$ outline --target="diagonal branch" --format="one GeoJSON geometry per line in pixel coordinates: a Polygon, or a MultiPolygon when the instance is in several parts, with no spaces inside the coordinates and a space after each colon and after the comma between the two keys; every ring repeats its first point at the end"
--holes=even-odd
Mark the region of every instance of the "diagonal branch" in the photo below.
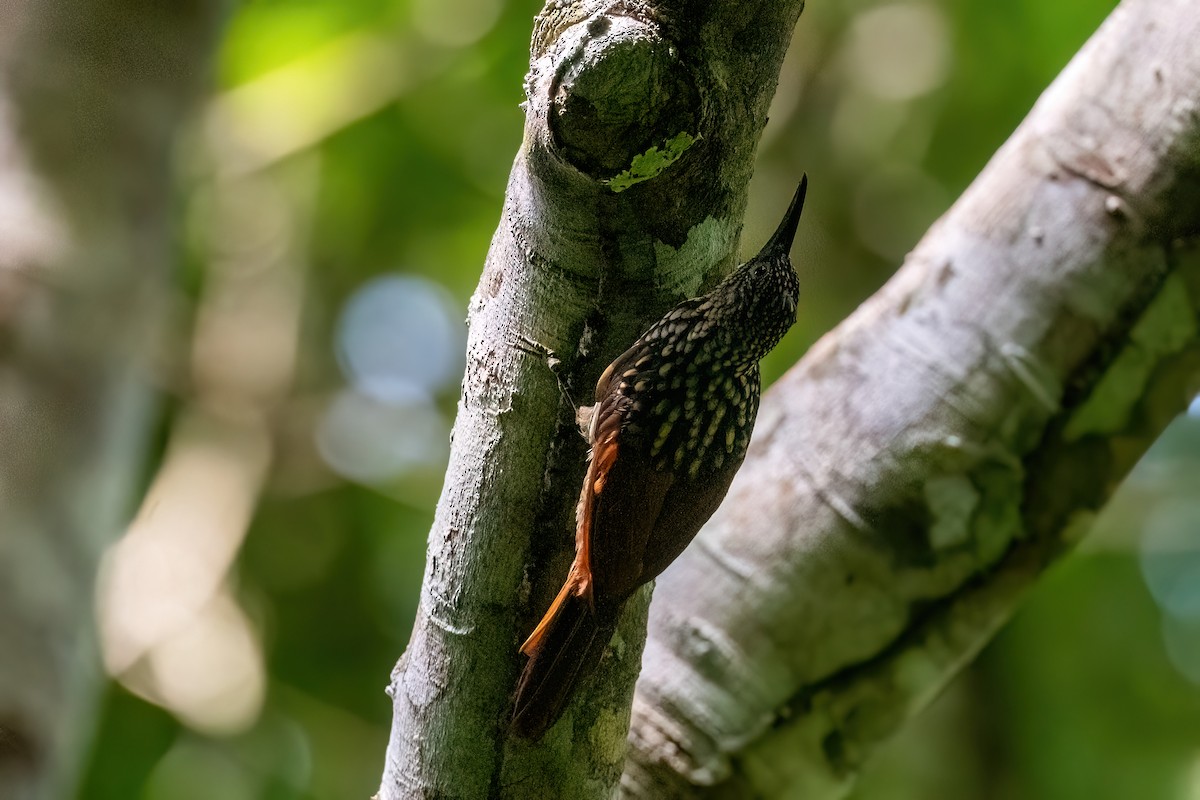
{"type": "Polygon", "coordinates": [[[1140,454],[1186,403],[1200,365],[1200,256],[1200,49],[1200,8],[1187,0],[1125,0],[1051,87],[958,203],[931,229],[890,283],[818,344],[765,397],[752,450],[726,501],[696,542],[659,582],[634,709],[631,757],[623,779],[624,794],[635,797],[760,796],[837,797],[876,744],[899,729],[988,641],[1044,567],[1067,552],[1140,454]]]}

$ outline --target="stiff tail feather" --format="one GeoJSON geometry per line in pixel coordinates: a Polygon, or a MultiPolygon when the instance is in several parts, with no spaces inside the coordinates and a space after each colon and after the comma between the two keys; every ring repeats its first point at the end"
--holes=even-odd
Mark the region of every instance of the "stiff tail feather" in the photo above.
{"type": "Polygon", "coordinates": [[[568,582],[562,589],[542,621],[520,650],[530,657],[519,679],[511,728],[514,734],[533,741],[540,738],[561,715],[579,680],[588,674],[598,661],[611,638],[615,627],[615,615],[605,614],[601,617],[594,612],[585,596],[574,593],[574,583],[568,582]]]}

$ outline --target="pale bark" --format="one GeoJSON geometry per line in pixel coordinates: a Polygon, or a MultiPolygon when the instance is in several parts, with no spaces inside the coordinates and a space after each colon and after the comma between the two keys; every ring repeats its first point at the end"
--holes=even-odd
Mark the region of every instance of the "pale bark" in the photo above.
{"type": "Polygon", "coordinates": [[[1135,460],[1195,393],[1200,366],[1200,253],[1200,7],[1191,0],[1126,0],[1065,70],[955,206],[933,227],[887,286],[819,344],[765,396],[751,451],[725,503],[689,550],[660,581],[651,610],[650,633],[634,703],[630,758],[621,784],[627,797],[793,797],[815,800],[843,795],[866,755],[922,708],[991,637],[1045,567],[1070,549],[1135,460]]]}
{"type": "Polygon", "coordinates": [[[198,87],[203,85],[218,9],[216,3],[70,2],[20,0],[6,3],[0,14],[0,781],[0,797],[22,800],[70,797],[82,754],[89,740],[100,683],[92,622],[92,588],[100,553],[128,513],[146,434],[153,421],[152,395],[137,375],[137,361],[156,337],[156,301],[168,275],[171,196],[169,178],[173,137],[198,87]]]}
{"type": "Polygon", "coordinates": [[[379,797],[602,797],[610,794],[622,770],[629,706],[644,636],[645,595],[632,604],[613,651],[556,728],[537,746],[506,740],[511,698],[520,664],[517,648],[562,582],[573,546],[573,510],[585,463],[585,447],[545,365],[511,346],[520,333],[559,352],[573,393],[584,399],[605,365],[665,309],[720,277],[733,265],[755,147],[802,2],[549,3],[536,22],[527,92],[525,140],[513,167],[504,210],[471,311],[467,366],[444,491],[430,536],[426,574],[413,636],[391,679],[394,719],[379,797]],[[682,155],[655,177],[638,155],[673,149],[682,155]],[[617,192],[623,170],[648,179],[617,192]]]}

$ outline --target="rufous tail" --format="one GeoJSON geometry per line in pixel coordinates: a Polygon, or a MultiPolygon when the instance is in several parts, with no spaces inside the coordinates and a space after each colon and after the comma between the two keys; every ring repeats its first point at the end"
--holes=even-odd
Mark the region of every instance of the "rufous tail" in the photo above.
{"type": "Polygon", "coordinates": [[[584,595],[575,593],[575,585],[568,580],[541,622],[520,649],[529,658],[519,679],[511,728],[514,734],[530,740],[538,740],[562,714],[578,682],[593,669],[611,638],[615,625],[615,614],[595,613],[584,595]]]}

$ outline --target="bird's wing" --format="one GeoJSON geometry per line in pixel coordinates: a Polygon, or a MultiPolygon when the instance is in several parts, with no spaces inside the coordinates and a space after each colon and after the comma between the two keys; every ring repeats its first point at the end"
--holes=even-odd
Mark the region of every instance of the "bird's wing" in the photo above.
{"type": "Polygon", "coordinates": [[[700,306],[707,300],[706,295],[685,300],[675,306],[649,328],[625,351],[610,363],[598,380],[595,392],[595,399],[598,404],[612,392],[613,382],[621,377],[626,370],[639,367],[638,363],[643,357],[651,354],[662,343],[655,343],[665,336],[664,332],[684,319],[696,315],[700,306]]]}
{"type": "Polygon", "coordinates": [[[741,462],[739,458],[718,472],[700,481],[685,478],[672,484],[662,501],[654,536],[648,539],[642,562],[643,570],[641,577],[644,583],[654,579],[681,554],[722,502],[741,462]]]}
{"type": "Polygon", "coordinates": [[[583,572],[578,578],[581,584],[581,590],[594,610],[593,581],[592,545],[595,511],[598,498],[604,491],[611,471],[619,456],[621,426],[626,413],[613,402],[601,402],[594,408],[591,432],[592,446],[588,466],[577,509],[576,558],[573,568],[583,572]]]}
{"type": "Polygon", "coordinates": [[[623,441],[623,425],[629,409],[628,398],[610,396],[599,404],[593,430],[593,449],[577,512],[577,564],[587,570],[587,594],[594,608],[621,604],[642,582],[642,564],[649,540],[657,524],[664,497],[674,479],[670,473],[654,471],[635,441],[623,441]]]}

